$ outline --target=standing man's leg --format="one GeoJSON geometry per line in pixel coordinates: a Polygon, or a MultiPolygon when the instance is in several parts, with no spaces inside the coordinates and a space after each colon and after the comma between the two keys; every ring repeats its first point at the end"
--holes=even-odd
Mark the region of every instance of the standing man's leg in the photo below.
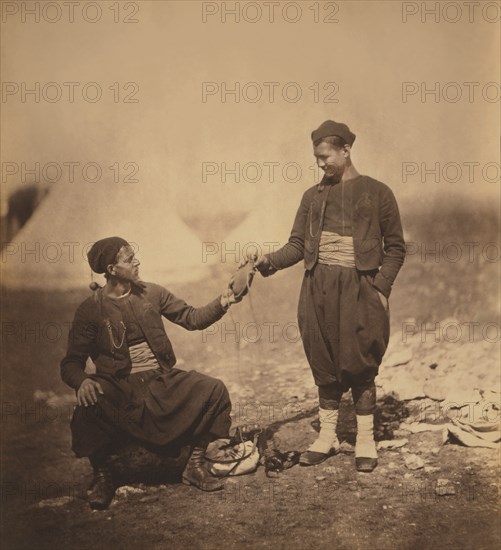
{"type": "Polygon", "coordinates": [[[355,408],[357,423],[357,432],[355,454],[356,467],[358,471],[370,472],[377,466],[377,454],[374,436],[374,415],[376,407],[376,391],[375,382],[373,381],[365,385],[357,386],[352,386],[352,394],[355,408]]]}
{"type": "Polygon", "coordinates": [[[335,383],[325,386],[319,386],[318,390],[319,394],[319,415],[320,431],[317,438],[301,456],[300,463],[303,465],[314,465],[322,463],[330,456],[339,453],[340,445],[336,434],[339,411],[339,407],[343,391],[339,384],[335,383]]]}
{"type": "Polygon", "coordinates": [[[376,389],[374,381],[388,344],[389,336],[389,311],[380,298],[378,290],[372,284],[372,275],[364,273],[359,275],[357,298],[354,309],[357,315],[357,335],[353,339],[355,346],[353,350],[353,356],[357,358],[357,365],[351,374],[351,385],[357,420],[357,435],[355,453],[356,467],[358,471],[371,472],[377,465],[377,454],[374,436],[374,415],[376,408],[376,389]]]}
{"type": "Polygon", "coordinates": [[[305,351],[319,394],[319,415],[320,431],[318,437],[308,449],[301,454],[300,463],[306,466],[320,464],[332,455],[339,451],[339,443],[336,433],[340,401],[343,393],[343,389],[337,380],[335,373],[336,354],[339,329],[338,270],[321,265],[317,265],[312,273],[307,273],[304,279],[299,302],[298,320],[305,351]]]}

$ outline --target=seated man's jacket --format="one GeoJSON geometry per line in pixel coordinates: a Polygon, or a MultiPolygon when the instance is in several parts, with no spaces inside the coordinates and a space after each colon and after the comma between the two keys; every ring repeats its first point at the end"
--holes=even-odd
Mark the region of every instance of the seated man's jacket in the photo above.
{"type": "MultiPolygon", "coordinates": [[[[352,192],[353,208],[352,218],[353,240],[356,269],[360,271],[376,271],[373,284],[385,297],[389,297],[392,285],[405,259],[406,250],[398,207],[394,196],[390,188],[384,184],[367,176],[362,176],[354,179],[348,184],[353,186],[352,192]]],[[[271,275],[277,271],[293,265],[303,259],[306,271],[313,270],[318,261],[319,247],[329,185],[326,177],[321,183],[310,188],[303,195],[288,242],[278,250],[266,255],[270,263],[269,268],[260,271],[265,276],[271,275]]]]}
{"type": "MultiPolygon", "coordinates": [[[[78,307],[69,335],[67,353],[60,365],[62,380],[76,391],[88,376],[84,371],[88,356],[96,364],[96,374],[101,374],[121,377],[129,375],[132,366],[128,347],[124,335],[125,328],[122,323],[122,315],[117,301],[103,296],[103,289],[99,289],[78,307]]],[[[198,308],[190,306],[159,285],[147,283],[132,286],[129,298],[134,316],[159,364],[162,368],[169,369],[175,365],[176,359],[173,348],[163,325],[162,316],[176,324],[190,330],[203,330],[224,316],[224,310],[217,298],[205,306],[198,308]]]]}

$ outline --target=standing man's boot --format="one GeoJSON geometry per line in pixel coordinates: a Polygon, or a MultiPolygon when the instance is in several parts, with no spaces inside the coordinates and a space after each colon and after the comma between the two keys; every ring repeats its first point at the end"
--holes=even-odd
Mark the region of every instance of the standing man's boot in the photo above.
{"type": "Polygon", "coordinates": [[[192,485],[200,489],[200,490],[209,492],[222,489],[224,485],[221,480],[211,475],[207,467],[207,463],[205,459],[205,447],[194,447],[191,455],[184,470],[182,478],[184,483],[188,485],[192,485]]]}
{"type": "Polygon", "coordinates": [[[361,472],[370,472],[374,470],[377,465],[377,452],[374,437],[374,415],[357,415],[357,432],[355,454],[356,469],[361,472]]]}
{"type": "Polygon", "coordinates": [[[320,431],[316,440],[306,451],[301,454],[300,460],[300,464],[304,466],[310,466],[319,464],[323,462],[328,458],[339,452],[340,446],[336,433],[339,411],[327,409],[319,408],[320,431]]]}

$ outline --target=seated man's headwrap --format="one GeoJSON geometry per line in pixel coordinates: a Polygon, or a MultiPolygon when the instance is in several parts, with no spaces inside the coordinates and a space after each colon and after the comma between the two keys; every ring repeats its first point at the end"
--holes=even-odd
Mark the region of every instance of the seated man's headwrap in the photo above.
{"type": "Polygon", "coordinates": [[[130,244],[125,240],[117,236],[113,237],[108,237],[95,242],[87,254],[88,261],[91,268],[95,273],[102,274],[106,272],[108,265],[115,264],[117,254],[123,246],[127,246],[130,244]]]}

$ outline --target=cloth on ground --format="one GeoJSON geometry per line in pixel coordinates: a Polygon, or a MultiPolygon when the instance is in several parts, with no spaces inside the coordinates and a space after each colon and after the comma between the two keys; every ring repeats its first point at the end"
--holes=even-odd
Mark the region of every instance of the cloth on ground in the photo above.
{"type": "Polygon", "coordinates": [[[471,447],[485,447],[495,449],[501,449],[501,427],[500,422],[492,423],[485,423],[485,425],[479,426],[478,423],[471,424],[467,422],[458,420],[454,420],[445,427],[445,442],[450,441],[451,435],[461,443],[466,446],[471,447]]]}

